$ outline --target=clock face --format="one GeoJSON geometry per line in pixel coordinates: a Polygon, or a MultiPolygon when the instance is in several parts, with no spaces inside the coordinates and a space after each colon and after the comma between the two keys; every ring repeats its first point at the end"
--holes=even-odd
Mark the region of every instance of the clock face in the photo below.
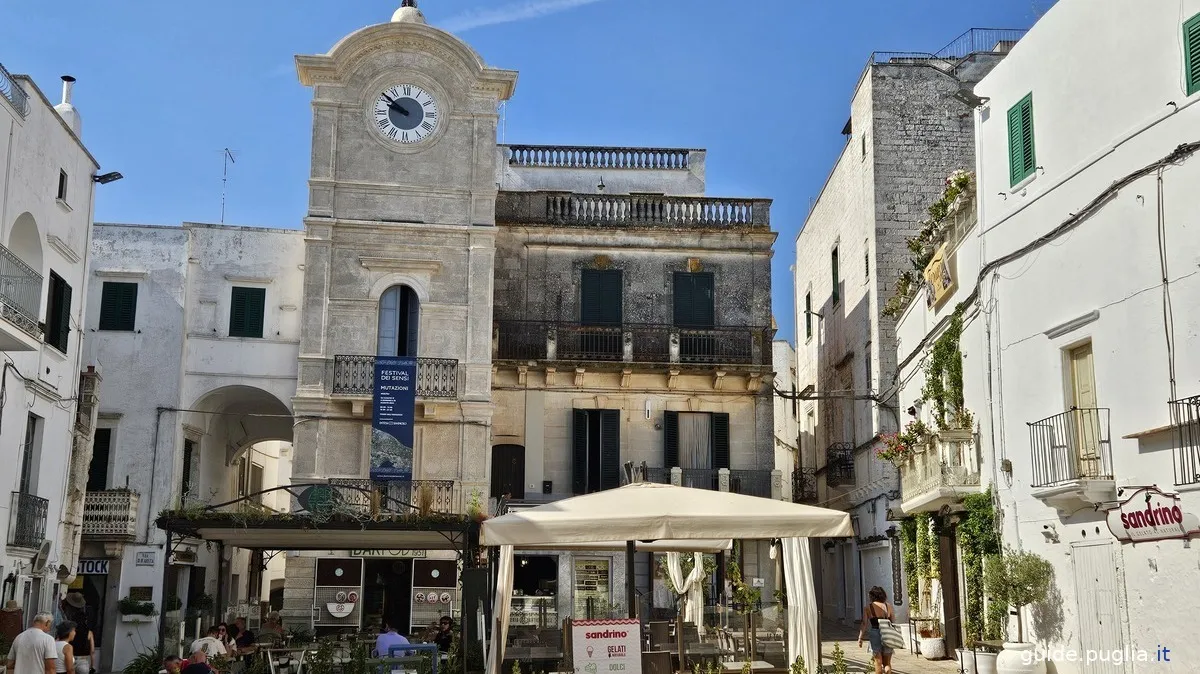
{"type": "Polygon", "coordinates": [[[408,144],[420,142],[434,133],[440,121],[440,113],[437,101],[430,93],[416,85],[400,84],[385,90],[374,102],[373,117],[376,130],[386,138],[396,142],[408,144]]]}

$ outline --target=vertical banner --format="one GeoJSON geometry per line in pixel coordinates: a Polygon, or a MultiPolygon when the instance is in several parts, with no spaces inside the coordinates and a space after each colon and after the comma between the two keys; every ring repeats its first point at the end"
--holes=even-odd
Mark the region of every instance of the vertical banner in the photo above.
{"type": "Polygon", "coordinates": [[[370,479],[383,481],[394,480],[400,481],[412,479],[416,374],[416,358],[377,357],[375,365],[372,431],[371,438],[370,479]]]}
{"type": "Polygon", "coordinates": [[[571,624],[573,665],[575,674],[641,674],[641,625],[638,619],[619,619],[615,620],[573,620],[571,624]]]}

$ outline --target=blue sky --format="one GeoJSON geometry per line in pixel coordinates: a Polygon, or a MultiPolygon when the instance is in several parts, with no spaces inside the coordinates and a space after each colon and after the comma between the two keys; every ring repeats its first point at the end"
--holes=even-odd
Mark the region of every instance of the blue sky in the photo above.
{"type": "MultiPolygon", "coordinates": [[[[424,0],[420,5],[432,25],[453,28],[492,65],[521,71],[516,94],[507,107],[507,142],[707,147],[710,195],[773,197],[772,225],[778,231],[773,274],[775,309],[782,339],[795,337],[789,266],[794,260],[795,236],[842,145],[850,95],[871,51],[935,51],[971,27],[1029,27],[1053,0],[934,1],[930,0],[583,0],[424,0]]],[[[96,220],[161,224],[220,220],[222,147],[237,151],[227,189],[226,223],[299,229],[305,209],[311,124],[310,94],[295,78],[293,54],[326,52],[339,38],[359,28],[389,19],[400,0],[211,0],[203,3],[154,0],[29,2],[0,0],[5,36],[0,45],[0,61],[12,72],[31,74],[53,102],[57,102],[60,74],[76,76],[75,103],[83,116],[85,141],[104,169],[122,171],[125,180],[98,189],[96,220]]]]}

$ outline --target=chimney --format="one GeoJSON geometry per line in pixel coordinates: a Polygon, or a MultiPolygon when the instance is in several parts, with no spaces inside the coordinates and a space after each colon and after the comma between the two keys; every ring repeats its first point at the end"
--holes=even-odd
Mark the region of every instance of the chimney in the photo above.
{"type": "Polygon", "coordinates": [[[77,136],[81,138],[81,118],[78,112],[71,102],[73,89],[76,78],[69,75],[65,75],[61,78],[63,83],[62,96],[62,102],[54,108],[62,118],[77,136]]]}

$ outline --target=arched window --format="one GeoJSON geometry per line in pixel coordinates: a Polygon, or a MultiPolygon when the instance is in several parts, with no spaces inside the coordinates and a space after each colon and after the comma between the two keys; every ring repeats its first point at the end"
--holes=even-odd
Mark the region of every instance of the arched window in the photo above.
{"type": "Polygon", "coordinates": [[[380,297],[379,308],[377,355],[382,356],[416,357],[418,347],[420,303],[416,293],[408,286],[401,285],[391,287],[380,297]]]}

